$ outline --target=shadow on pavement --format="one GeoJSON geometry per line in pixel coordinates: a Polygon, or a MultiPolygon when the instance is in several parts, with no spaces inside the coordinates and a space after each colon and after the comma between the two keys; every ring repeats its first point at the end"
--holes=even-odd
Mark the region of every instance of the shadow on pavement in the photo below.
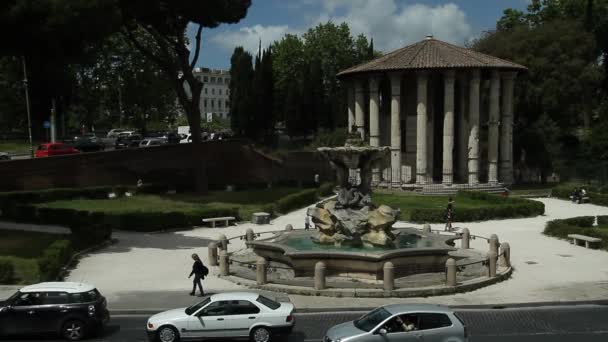
{"type": "Polygon", "coordinates": [[[115,232],[112,237],[118,240],[118,242],[108,247],[89,254],[106,253],[126,253],[136,248],[162,249],[169,250],[192,249],[196,248],[207,247],[211,240],[206,238],[188,237],[175,232],[159,233],[152,234],[148,233],[115,232]]]}

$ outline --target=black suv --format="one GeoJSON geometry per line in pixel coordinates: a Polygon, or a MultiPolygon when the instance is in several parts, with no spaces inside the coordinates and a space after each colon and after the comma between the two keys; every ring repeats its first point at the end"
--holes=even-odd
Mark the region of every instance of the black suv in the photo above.
{"type": "Polygon", "coordinates": [[[106,300],[95,287],[87,284],[63,282],[51,282],[27,286],[17,292],[4,302],[0,302],[0,336],[31,335],[37,335],[49,333],[55,334],[59,333],[68,340],[77,341],[100,331],[104,328],[110,318],[106,300]]]}

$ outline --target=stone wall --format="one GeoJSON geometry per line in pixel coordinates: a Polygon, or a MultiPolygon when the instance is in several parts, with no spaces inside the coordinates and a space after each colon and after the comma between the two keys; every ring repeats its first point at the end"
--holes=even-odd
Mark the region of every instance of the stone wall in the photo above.
{"type": "Polygon", "coordinates": [[[291,153],[283,160],[262,154],[243,140],[205,142],[199,145],[189,144],[169,145],[149,148],[133,149],[25,160],[17,160],[0,163],[0,191],[26,190],[63,187],[81,187],[101,185],[135,184],[139,178],[148,183],[159,182],[191,187],[196,170],[211,188],[222,188],[228,184],[241,185],[245,186],[281,182],[312,182],[315,173],[320,173],[322,182],[334,178],[327,162],[315,153],[291,153]]]}

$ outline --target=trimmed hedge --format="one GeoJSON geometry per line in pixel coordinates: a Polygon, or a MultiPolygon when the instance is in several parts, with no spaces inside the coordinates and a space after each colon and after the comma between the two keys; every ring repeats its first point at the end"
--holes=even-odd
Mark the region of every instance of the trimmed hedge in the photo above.
{"type": "MultiPolygon", "coordinates": [[[[493,219],[498,219],[524,217],[530,217],[544,214],[545,209],[543,203],[541,202],[520,198],[504,197],[497,195],[482,192],[460,191],[457,196],[465,196],[474,199],[483,200],[490,203],[487,207],[475,208],[460,208],[456,207],[454,211],[454,220],[460,222],[466,222],[481,221],[493,219]]],[[[441,208],[420,208],[411,210],[410,220],[414,222],[427,223],[440,223],[445,222],[445,209],[441,208]]]]}
{"type": "Polygon", "coordinates": [[[71,242],[67,240],[59,240],[52,243],[44,252],[43,256],[38,261],[40,273],[41,281],[47,281],[56,279],[61,269],[69,260],[72,254],[71,242]]]}
{"type": "Polygon", "coordinates": [[[566,219],[558,220],[568,225],[574,226],[582,228],[591,228],[593,225],[595,221],[595,216],[582,216],[578,217],[575,217],[566,219]]]}
{"type": "Polygon", "coordinates": [[[608,225],[608,216],[597,216],[597,224],[600,225],[608,225]]]}
{"type": "Polygon", "coordinates": [[[307,189],[287,196],[275,202],[275,210],[280,213],[286,213],[291,211],[297,209],[304,207],[312,203],[316,202],[317,198],[317,189],[307,189]]]}
{"type": "Polygon", "coordinates": [[[15,268],[13,262],[9,260],[0,260],[0,284],[11,284],[14,282],[15,278],[15,268]]]}
{"type": "Polygon", "coordinates": [[[572,218],[559,220],[552,220],[547,223],[543,233],[546,235],[556,237],[562,239],[568,239],[568,234],[579,234],[603,239],[602,240],[599,245],[603,250],[608,250],[608,230],[585,226],[588,222],[588,217],[576,217],[572,218]]]}
{"type": "Polygon", "coordinates": [[[334,194],[334,190],[335,186],[333,183],[322,183],[317,189],[317,196],[320,197],[325,197],[330,196],[334,194]]]}

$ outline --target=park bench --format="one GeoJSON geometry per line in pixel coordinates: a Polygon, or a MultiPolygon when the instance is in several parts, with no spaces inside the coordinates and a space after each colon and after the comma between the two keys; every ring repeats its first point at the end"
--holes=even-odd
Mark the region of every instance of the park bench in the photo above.
{"type": "Polygon", "coordinates": [[[578,234],[570,234],[569,233],[568,238],[572,239],[572,243],[576,245],[579,245],[579,241],[583,241],[585,242],[585,246],[586,248],[590,248],[590,244],[593,243],[598,243],[602,241],[602,239],[578,234]]]}
{"type": "MultiPolygon", "coordinates": [[[[587,196],[583,196],[578,203],[580,204],[583,203],[590,203],[590,198],[587,196]]],[[[570,199],[573,200],[573,196],[569,196],[570,199]]]]}
{"type": "Polygon", "coordinates": [[[206,218],[202,219],[203,223],[211,223],[211,227],[214,228],[215,228],[216,224],[216,222],[221,221],[225,222],[225,226],[229,226],[230,222],[230,221],[234,221],[237,219],[234,217],[228,216],[230,217],[222,217],[210,218],[206,218]]]}

